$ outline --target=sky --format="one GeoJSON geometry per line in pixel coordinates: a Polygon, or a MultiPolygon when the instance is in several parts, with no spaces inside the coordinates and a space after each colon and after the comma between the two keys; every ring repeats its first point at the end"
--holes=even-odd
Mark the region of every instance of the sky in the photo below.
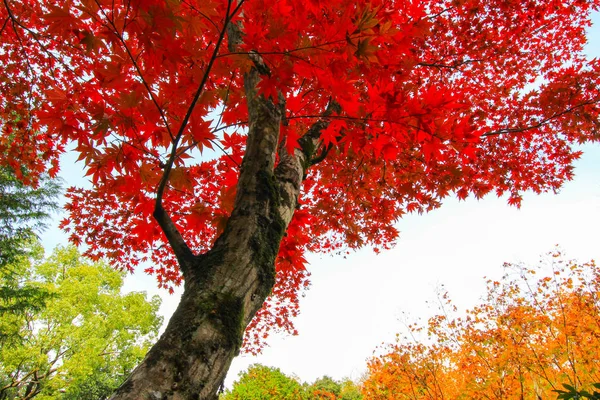
{"type": "MultiPolygon", "coordinates": [[[[559,245],[567,256],[583,262],[600,258],[600,144],[583,146],[584,156],[575,163],[575,179],[565,184],[559,194],[525,194],[521,210],[507,205],[507,199],[488,196],[481,200],[469,199],[462,201],[447,199],[441,208],[424,215],[407,215],[397,223],[402,234],[395,248],[377,255],[367,248],[346,256],[308,255],[312,285],[301,300],[301,314],[295,321],[299,336],[275,335],[268,340],[269,345],[260,356],[241,355],[234,360],[226,381],[229,388],[240,372],[255,362],[275,367],[308,383],[324,375],[339,379],[347,377],[357,380],[365,373],[367,360],[375,351],[382,352],[382,344],[394,342],[396,333],[403,331],[405,322],[423,321],[436,313],[436,295],[442,284],[460,310],[475,306],[485,293],[485,278],[500,278],[504,262],[538,263],[539,258],[559,245]]],[[[124,291],[145,291],[150,295],[159,294],[164,299],[160,312],[165,318],[165,326],[179,299],[180,292],[171,295],[157,288],[155,278],[140,272],[126,278],[124,291]]],[[[75,164],[73,155],[67,155],[63,161],[62,176],[68,186],[85,184],[81,164],[75,164]]],[[[61,216],[57,216],[51,227],[41,237],[48,253],[57,244],[66,244],[66,235],[58,230],[57,226],[61,216]]],[[[600,57],[600,17],[596,14],[595,25],[589,30],[587,54],[600,57]]]]}

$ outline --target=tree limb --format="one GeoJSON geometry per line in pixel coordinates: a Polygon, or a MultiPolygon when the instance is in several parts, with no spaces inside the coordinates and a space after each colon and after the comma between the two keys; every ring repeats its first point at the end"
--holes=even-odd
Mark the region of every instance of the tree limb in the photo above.
{"type": "Polygon", "coordinates": [[[335,100],[331,100],[319,120],[314,123],[308,130],[298,141],[306,160],[306,166],[308,167],[322,161],[326,156],[329,151],[329,149],[324,150],[322,154],[321,153],[322,158],[315,162],[314,162],[313,157],[316,153],[320,145],[320,140],[321,132],[329,126],[329,122],[328,118],[334,113],[341,113],[341,106],[335,100]]]}
{"type": "Polygon", "coordinates": [[[164,209],[162,204],[156,204],[153,214],[156,221],[157,221],[174,252],[185,280],[187,280],[191,274],[192,264],[194,257],[193,253],[185,241],[183,237],[172,220],[164,209]]]}
{"type": "Polygon", "coordinates": [[[526,131],[535,129],[539,128],[552,121],[562,116],[570,113],[579,108],[584,107],[588,105],[592,105],[600,102],[600,99],[596,99],[581,103],[570,107],[560,112],[558,112],[534,124],[528,126],[515,128],[506,128],[498,130],[485,133],[480,136],[484,137],[495,136],[513,133],[521,133],[526,131]]]}
{"type": "MultiPolygon", "coordinates": [[[[163,176],[157,188],[156,197],[156,206],[157,208],[162,205],[162,199],[164,191],[168,182],[170,173],[178,153],[178,146],[181,139],[186,128],[192,113],[202,93],[207,82],[221,45],[227,31],[229,23],[235,14],[230,14],[231,10],[232,0],[229,0],[228,3],[224,25],[221,31],[217,42],[198,88],[195,93],[172,144],[172,149],[169,158],[165,164],[163,176]]],[[[239,10],[239,5],[235,9],[239,10]]]]}
{"type": "Polygon", "coordinates": [[[178,146],[194,109],[203,91],[217,56],[231,20],[243,4],[243,0],[241,0],[231,13],[231,9],[233,0],[229,0],[227,4],[226,16],[219,37],[212,54],[201,81],[184,117],[177,133],[173,140],[172,145],[171,153],[165,165],[163,175],[157,187],[156,196],[155,209],[153,215],[159,224],[171,246],[178,260],[185,278],[190,275],[191,263],[193,258],[193,254],[183,237],[162,205],[162,199],[174,163],[178,155],[178,146]]]}

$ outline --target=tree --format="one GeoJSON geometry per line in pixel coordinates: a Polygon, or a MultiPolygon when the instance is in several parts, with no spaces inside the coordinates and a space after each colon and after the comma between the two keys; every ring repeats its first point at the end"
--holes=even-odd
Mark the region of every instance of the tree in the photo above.
{"type": "Polygon", "coordinates": [[[600,310],[600,270],[594,262],[580,263],[565,259],[559,252],[555,252],[544,263],[546,268],[525,266],[520,264],[505,264],[506,273],[500,281],[488,281],[488,292],[484,302],[468,311],[464,317],[450,318],[446,308],[452,307],[447,295],[443,297],[444,313],[430,319],[425,327],[414,324],[409,327],[414,342],[405,337],[388,348],[386,354],[369,360],[369,374],[363,385],[363,394],[370,399],[539,399],[592,397],[600,377],[597,361],[600,357],[600,326],[598,318],[600,310]],[[547,275],[534,279],[541,272],[547,275]]]}
{"type": "Polygon", "coordinates": [[[523,191],[555,191],[573,175],[572,162],[580,155],[573,144],[598,140],[598,60],[587,61],[582,53],[590,12],[599,6],[598,0],[551,1],[531,0],[326,1],[282,0],[274,3],[261,0],[66,0],[62,1],[4,0],[2,6],[0,108],[4,119],[2,165],[26,164],[33,171],[57,172],[59,156],[69,142],[87,167],[93,189],[72,188],[69,193],[71,217],[62,223],[74,244],[85,243],[91,258],[109,257],[130,270],[148,260],[145,271],[156,274],[160,285],[169,288],[184,282],[184,294],[166,332],[113,398],[214,398],[232,359],[240,351],[247,326],[245,349],[257,349],[272,328],[295,332],[291,319],[298,311],[298,294],[308,283],[303,252],[346,251],[364,246],[385,249],[398,237],[394,224],[404,213],[436,209],[447,195],[507,194],[509,204],[519,205],[523,191]]]}
{"type": "MultiPolygon", "coordinates": [[[[0,166],[0,275],[1,279],[0,292],[0,316],[8,312],[15,313],[39,309],[43,306],[47,294],[39,288],[28,286],[18,282],[18,275],[11,267],[18,264],[25,258],[29,256],[34,247],[36,233],[45,227],[45,223],[51,212],[57,209],[57,198],[60,191],[60,183],[45,176],[40,177],[39,186],[35,189],[27,186],[17,179],[14,171],[9,167],[0,166]]],[[[0,343],[19,338],[3,330],[0,334],[0,343]]]]}
{"type": "Polygon", "coordinates": [[[351,380],[346,378],[340,381],[336,381],[328,376],[323,376],[307,387],[307,399],[314,399],[349,400],[362,400],[363,397],[360,390],[359,386],[351,380]]]}
{"type": "MultiPolygon", "coordinates": [[[[16,329],[23,340],[8,343],[0,347],[0,399],[30,399],[34,397],[44,399],[105,399],[119,386],[123,379],[143,357],[156,337],[163,318],[156,315],[160,302],[158,296],[147,302],[144,293],[120,294],[124,273],[117,271],[105,263],[93,263],[81,257],[74,247],[57,248],[49,259],[44,260],[42,247],[37,244],[31,258],[22,258],[19,264],[12,267],[18,272],[20,284],[42,289],[49,294],[44,307],[19,313],[6,312],[0,320],[0,331],[16,329]]],[[[0,305],[4,305],[4,300],[0,300],[0,305]]]]}
{"type": "Polygon", "coordinates": [[[287,376],[278,369],[258,364],[254,364],[249,367],[247,371],[240,373],[238,381],[235,382],[233,388],[225,393],[221,398],[223,400],[282,400],[288,399],[293,400],[303,400],[307,399],[303,386],[295,379],[287,376]]]}
{"type": "Polygon", "coordinates": [[[341,385],[337,382],[328,376],[323,376],[315,381],[311,386],[310,384],[309,392],[312,398],[321,399],[331,399],[335,400],[339,397],[341,390],[341,385]]]}
{"type": "Polygon", "coordinates": [[[362,398],[359,387],[349,379],[337,381],[327,376],[318,379],[310,385],[306,383],[302,384],[295,378],[287,376],[278,369],[257,364],[249,366],[247,371],[240,373],[239,380],[235,382],[232,389],[227,391],[221,396],[221,400],[235,400],[239,399],[248,400],[285,400],[289,399],[308,400],[324,399],[341,400],[361,400],[362,398]]]}
{"type": "Polygon", "coordinates": [[[57,199],[61,190],[60,181],[51,179],[46,176],[38,177],[38,186],[33,188],[25,184],[17,178],[17,174],[11,167],[0,166],[0,239],[3,244],[0,261],[4,263],[10,262],[9,256],[11,248],[3,243],[12,239],[29,239],[34,233],[44,229],[46,220],[50,218],[50,214],[58,208],[57,199]]]}

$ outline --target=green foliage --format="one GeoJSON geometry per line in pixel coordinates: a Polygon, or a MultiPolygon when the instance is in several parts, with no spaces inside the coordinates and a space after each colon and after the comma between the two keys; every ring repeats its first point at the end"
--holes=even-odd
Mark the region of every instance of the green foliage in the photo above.
{"type": "MultiPolygon", "coordinates": [[[[0,301],[0,316],[7,312],[16,313],[23,313],[29,310],[34,311],[42,308],[47,295],[43,289],[26,285],[19,281],[19,274],[13,270],[13,266],[21,264],[24,257],[36,257],[41,250],[40,246],[35,244],[35,233],[43,229],[50,213],[58,208],[57,200],[61,189],[58,181],[44,177],[40,179],[38,187],[34,189],[25,185],[16,178],[13,170],[8,167],[0,167],[0,301]]],[[[12,335],[6,336],[6,330],[0,334],[0,343],[10,340],[18,340],[16,336],[12,335]]]]}
{"type": "Polygon", "coordinates": [[[60,397],[63,400],[100,400],[108,399],[119,385],[120,386],[124,377],[130,371],[125,369],[119,373],[114,373],[109,366],[97,367],[90,375],[77,384],[69,386],[60,397]]]}
{"type": "MultiPolygon", "coordinates": [[[[147,301],[144,293],[120,294],[124,273],[115,270],[103,262],[93,263],[81,256],[74,247],[58,247],[48,259],[43,258],[40,251],[31,252],[29,257],[22,257],[11,267],[14,272],[11,277],[24,285],[42,290],[50,294],[44,307],[23,312],[6,312],[0,320],[0,332],[15,331],[24,340],[9,342],[0,348],[0,399],[26,398],[51,399],[105,399],[111,393],[142,358],[155,339],[162,320],[157,314],[160,300],[156,295],[151,301],[147,301]]],[[[4,305],[6,300],[0,298],[0,305],[4,305]]]]}
{"type": "Polygon", "coordinates": [[[28,265],[35,260],[39,262],[43,257],[43,249],[39,242],[33,238],[21,239],[19,243],[21,255],[13,254],[11,263],[4,265],[0,269],[0,317],[0,344],[6,346],[24,340],[22,328],[23,319],[28,315],[42,310],[50,296],[49,292],[44,288],[30,282],[27,278],[31,273],[28,265]]]}
{"type": "Polygon", "coordinates": [[[336,397],[339,396],[341,389],[341,385],[328,376],[324,376],[316,380],[310,387],[312,391],[316,391],[328,393],[335,395],[336,397]]]}
{"type": "Polygon", "coordinates": [[[600,383],[596,383],[591,385],[598,390],[594,390],[593,393],[585,390],[578,390],[574,387],[567,384],[563,384],[563,387],[567,390],[553,390],[558,394],[557,399],[572,400],[578,400],[587,399],[596,400],[600,400],[600,383]]]}
{"type": "Polygon", "coordinates": [[[307,399],[324,399],[347,400],[362,400],[362,395],[358,386],[351,379],[344,379],[341,381],[337,381],[328,376],[323,376],[315,381],[312,385],[307,386],[306,390],[307,392],[307,399]]]}
{"type": "Polygon", "coordinates": [[[338,398],[341,400],[362,400],[363,398],[360,388],[355,382],[349,379],[344,379],[341,383],[340,397],[338,398]]]}
{"type": "Polygon", "coordinates": [[[322,399],[345,400],[363,400],[359,388],[353,381],[346,379],[339,382],[327,376],[318,379],[312,384],[302,384],[295,378],[287,376],[277,368],[269,367],[258,364],[254,364],[246,371],[240,374],[239,379],[234,384],[233,388],[221,395],[221,400],[288,400],[313,400],[322,399]]]}
{"type": "MultiPolygon", "coordinates": [[[[58,206],[57,199],[61,191],[59,180],[42,177],[36,189],[24,184],[16,178],[13,170],[8,167],[0,166],[0,239],[30,237],[32,232],[37,232],[45,228],[45,223],[51,212],[56,210],[58,206]]],[[[3,247],[2,250],[10,250],[3,247]]]]}
{"type": "Polygon", "coordinates": [[[306,399],[302,385],[296,379],[289,377],[276,368],[269,367],[258,364],[254,364],[246,371],[241,373],[232,390],[225,393],[220,399],[225,400],[301,400],[306,399]]]}

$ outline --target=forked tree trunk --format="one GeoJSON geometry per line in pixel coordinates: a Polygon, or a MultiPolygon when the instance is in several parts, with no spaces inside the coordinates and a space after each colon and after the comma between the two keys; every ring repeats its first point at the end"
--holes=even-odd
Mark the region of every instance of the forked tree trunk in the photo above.
{"type": "MultiPolygon", "coordinates": [[[[274,262],[284,233],[293,215],[306,168],[313,154],[307,150],[296,150],[292,156],[284,151],[279,153],[279,163],[275,166],[279,143],[279,128],[282,116],[280,108],[256,93],[256,85],[260,78],[256,68],[245,76],[245,82],[250,121],[246,151],[242,164],[234,208],[225,230],[208,253],[197,256],[192,254],[162,207],[157,207],[155,215],[176,254],[185,278],[184,292],[179,305],[162,336],[111,399],[216,399],[232,360],[238,354],[245,329],[270,293],[275,281],[274,262]]],[[[302,140],[306,149],[315,149],[319,133],[327,124],[319,120],[302,140]]]]}

